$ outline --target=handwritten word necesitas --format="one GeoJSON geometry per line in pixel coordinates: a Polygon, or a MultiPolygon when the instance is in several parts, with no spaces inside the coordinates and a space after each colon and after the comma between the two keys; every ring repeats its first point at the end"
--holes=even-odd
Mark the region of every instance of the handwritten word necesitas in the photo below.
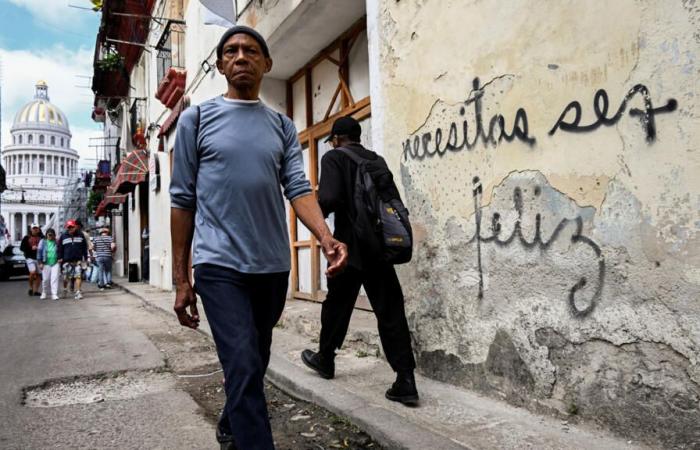
{"type": "Polygon", "coordinates": [[[434,133],[429,132],[409,138],[405,142],[403,146],[403,155],[404,161],[408,158],[421,160],[427,157],[443,156],[448,152],[457,152],[463,149],[470,150],[474,148],[480,140],[486,145],[491,144],[495,145],[502,140],[510,142],[516,139],[534,146],[535,138],[529,136],[527,113],[523,108],[517,109],[513,127],[511,133],[507,133],[504,115],[497,114],[492,117],[487,128],[484,127],[482,115],[482,100],[484,91],[480,84],[479,78],[474,78],[473,83],[474,96],[466,100],[460,110],[460,116],[465,116],[467,106],[473,103],[475,116],[475,131],[472,141],[468,136],[468,122],[466,118],[462,121],[461,134],[461,143],[459,137],[459,130],[456,122],[451,122],[446,140],[443,140],[443,128],[437,128],[434,133]],[[499,129],[498,137],[496,137],[496,125],[499,129]]]}
{"type": "MultiPolygon", "coordinates": [[[[474,104],[475,133],[471,140],[468,135],[469,126],[467,118],[462,120],[461,129],[454,120],[450,124],[446,139],[442,128],[438,127],[435,131],[411,136],[403,142],[403,160],[411,159],[420,160],[437,156],[442,157],[447,153],[473,149],[480,141],[485,145],[496,145],[502,141],[511,142],[516,139],[530,146],[535,144],[536,138],[529,135],[528,117],[525,108],[520,108],[516,111],[514,123],[510,133],[507,131],[505,117],[500,114],[493,115],[485,128],[482,113],[482,105],[484,90],[480,85],[479,78],[474,78],[473,83],[474,96],[466,100],[459,110],[460,116],[466,116],[466,106],[474,104]]],[[[613,126],[620,120],[627,108],[628,101],[637,94],[643,95],[644,109],[633,108],[629,111],[629,115],[638,117],[645,130],[647,141],[651,143],[656,137],[655,115],[676,110],[678,105],[676,99],[669,99],[664,107],[654,108],[648,88],[641,84],[637,84],[627,93],[614,115],[608,117],[609,107],[609,98],[607,92],[602,88],[594,94],[593,109],[596,119],[592,124],[581,125],[582,107],[577,100],[568,104],[548,134],[553,135],[559,130],[569,132],[591,132],[602,126],[613,126]],[[567,116],[572,109],[575,115],[571,120],[567,120],[567,116]]]]}

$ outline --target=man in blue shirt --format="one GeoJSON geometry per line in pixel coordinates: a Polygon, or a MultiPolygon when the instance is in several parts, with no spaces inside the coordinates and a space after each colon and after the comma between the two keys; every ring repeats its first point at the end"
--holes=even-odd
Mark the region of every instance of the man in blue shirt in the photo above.
{"type": "Polygon", "coordinates": [[[264,394],[263,377],[269,361],[272,330],[283,310],[287,292],[290,263],[289,243],[283,195],[289,200],[298,217],[317,238],[329,262],[327,276],[341,272],[347,261],[347,248],[330,233],[303,169],[302,155],[293,121],[262,104],[258,96],[264,74],[270,71],[272,63],[266,42],[254,29],[236,25],[225,32],[217,47],[217,67],[228,83],[227,93],[185,111],[179,119],[174,154],[171,194],[171,227],[176,285],[175,310],[182,325],[197,329],[199,320],[194,289],[190,282],[189,251],[194,240],[193,263],[196,292],[201,296],[225,375],[226,403],[217,430],[217,437],[223,449],[274,449],[264,394]]]}

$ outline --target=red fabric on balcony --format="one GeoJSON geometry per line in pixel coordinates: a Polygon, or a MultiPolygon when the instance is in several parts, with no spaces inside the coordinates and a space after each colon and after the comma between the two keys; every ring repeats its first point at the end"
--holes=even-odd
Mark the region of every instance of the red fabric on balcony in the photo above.
{"type": "Polygon", "coordinates": [[[148,165],[149,154],[147,150],[134,150],[128,154],[124,160],[122,160],[114,181],[110,188],[113,192],[123,194],[133,191],[136,185],[146,181],[149,172],[148,165]]]}
{"type": "Polygon", "coordinates": [[[178,69],[171,67],[160,82],[155,96],[163,104],[167,107],[172,109],[182,97],[186,88],[186,78],[187,72],[183,69],[178,69]]]}
{"type": "Polygon", "coordinates": [[[168,134],[173,127],[177,124],[180,114],[186,109],[185,104],[184,97],[176,104],[171,113],[166,119],[160,129],[158,135],[159,138],[163,136],[168,134]]]}

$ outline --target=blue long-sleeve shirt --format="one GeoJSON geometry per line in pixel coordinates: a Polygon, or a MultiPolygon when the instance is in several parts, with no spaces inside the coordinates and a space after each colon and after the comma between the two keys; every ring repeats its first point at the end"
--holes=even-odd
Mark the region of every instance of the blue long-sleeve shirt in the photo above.
{"type": "Polygon", "coordinates": [[[174,150],[172,179],[170,189],[172,208],[195,210],[195,221],[193,265],[208,263],[231,268],[244,273],[270,273],[290,271],[289,243],[283,194],[289,201],[311,193],[311,187],[304,173],[302,153],[293,121],[259,102],[240,102],[218,97],[201,104],[197,132],[197,110],[193,107],[183,112],[179,119],[174,150]]]}

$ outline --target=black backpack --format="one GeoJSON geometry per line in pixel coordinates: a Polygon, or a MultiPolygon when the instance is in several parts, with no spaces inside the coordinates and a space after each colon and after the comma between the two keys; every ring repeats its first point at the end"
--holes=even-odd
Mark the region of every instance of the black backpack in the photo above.
{"type": "Polygon", "coordinates": [[[350,149],[339,146],[338,150],[347,156],[357,164],[358,168],[355,176],[353,200],[357,217],[351,218],[356,236],[362,243],[363,249],[371,255],[391,264],[402,264],[410,261],[412,256],[412,231],[408,216],[408,211],[401,200],[391,172],[388,168],[385,161],[380,157],[374,160],[362,158],[350,149]]]}

